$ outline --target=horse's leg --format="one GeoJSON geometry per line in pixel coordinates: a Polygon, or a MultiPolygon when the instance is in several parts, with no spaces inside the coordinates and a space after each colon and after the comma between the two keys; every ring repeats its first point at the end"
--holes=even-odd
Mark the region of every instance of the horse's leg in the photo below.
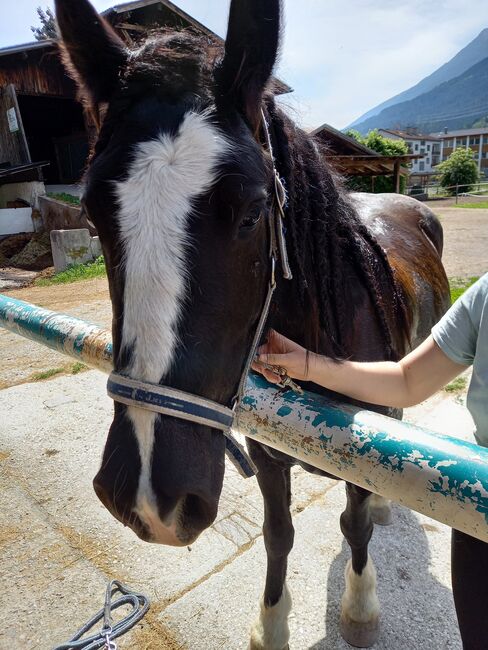
{"type": "Polygon", "coordinates": [[[346,586],[342,601],[340,624],[342,636],[350,644],[357,647],[371,647],[378,638],[379,630],[379,603],[376,592],[376,573],[372,560],[368,554],[368,544],[372,535],[373,527],[368,500],[371,493],[362,488],[346,483],[347,505],[341,516],[341,529],[350,547],[352,556],[346,566],[345,575],[346,586]]]}
{"type": "Polygon", "coordinates": [[[263,533],[267,556],[267,571],[264,595],[260,607],[260,614],[253,626],[251,634],[250,650],[287,650],[289,637],[288,616],[291,610],[291,597],[286,585],[287,558],[293,546],[294,532],[290,511],[291,492],[290,469],[273,461],[259,443],[248,441],[251,456],[259,471],[257,477],[264,501],[264,520],[263,533]]]}
{"type": "Polygon", "coordinates": [[[386,526],[392,524],[392,514],[391,501],[381,496],[374,494],[372,494],[369,500],[369,506],[372,519],[375,524],[386,526]]]}

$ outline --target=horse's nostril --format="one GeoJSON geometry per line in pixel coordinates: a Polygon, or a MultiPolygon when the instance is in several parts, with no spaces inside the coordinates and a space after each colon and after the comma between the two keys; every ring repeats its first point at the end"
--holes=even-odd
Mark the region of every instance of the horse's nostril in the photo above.
{"type": "Polygon", "coordinates": [[[188,520],[195,529],[203,530],[211,525],[214,521],[216,517],[218,508],[216,502],[207,500],[199,496],[192,494],[190,494],[185,497],[182,508],[182,513],[185,520],[188,520]]]}

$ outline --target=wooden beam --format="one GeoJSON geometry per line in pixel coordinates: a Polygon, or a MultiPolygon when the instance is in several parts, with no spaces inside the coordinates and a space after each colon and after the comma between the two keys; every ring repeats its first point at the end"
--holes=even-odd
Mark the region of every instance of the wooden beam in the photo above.
{"type": "Polygon", "coordinates": [[[401,165],[400,160],[395,161],[394,170],[394,181],[395,193],[400,193],[400,169],[401,165]]]}
{"type": "Polygon", "coordinates": [[[135,25],[127,23],[122,22],[115,25],[115,27],[119,29],[133,31],[141,32],[143,33],[147,31],[147,28],[143,26],[139,25],[135,25]]]}

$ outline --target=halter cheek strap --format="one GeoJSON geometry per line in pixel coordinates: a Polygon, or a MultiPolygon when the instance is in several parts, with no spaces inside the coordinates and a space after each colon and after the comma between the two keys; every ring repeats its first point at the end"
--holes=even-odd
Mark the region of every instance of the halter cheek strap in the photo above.
{"type": "Polygon", "coordinates": [[[233,409],[202,397],[159,384],[152,384],[135,380],[114,372],[110,375],[107,387],[108,395],[117,402],[204,425],[221,430],[226,438],[226,453],[242,476],[248,478],[258,472],[256,467],[244,449],[231,434],[231,428],[234,422],[236,408],[242,399],[248,374],[267,321],[272,300],[276,285],[276,263],[280,260],[284,279],[292,280],[292,274],[289,266],[283,222],[285,216],[286,192],[276,169],[270,132],[264,112],[262,112],[263,130],[267,147],[272,160],[274,189],[273,203],[269,216],[269,240],[270,278],[266,297],[246,361],[240,379],[237,392],[232,401],[233,409]]]}

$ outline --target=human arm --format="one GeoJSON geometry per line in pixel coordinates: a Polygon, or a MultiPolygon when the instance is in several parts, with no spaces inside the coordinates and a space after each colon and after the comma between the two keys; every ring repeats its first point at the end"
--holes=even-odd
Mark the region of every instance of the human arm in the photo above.
{"type": "Polygon", "coordinates": [[[349,361],[337,362],[327,357],[311,353],[272,330],[267,345],[260,347],[258,361],[253,364],[253,368],[263,374],[270,382],[279,383],[279,377],[273,372],[263,369],[259,362],[285,367],[290,377],[299,380],[310,381],[336,392],[367,403],[403,408],[419,403],[435,393],[464,370],[466,366],[453,361],[444,353],[431,336],[399,362],[361,362],[349,361]]]}

